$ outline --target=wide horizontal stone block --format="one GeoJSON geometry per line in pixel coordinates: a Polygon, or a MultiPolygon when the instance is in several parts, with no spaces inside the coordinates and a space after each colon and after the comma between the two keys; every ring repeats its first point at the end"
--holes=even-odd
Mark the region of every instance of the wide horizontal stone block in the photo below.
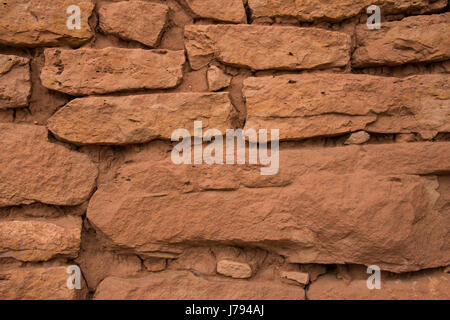
{"type": "Polygon", "coordinates": [[[421,0],[417,1],[405,0],[341,0],[330,2],[325,2],[310,0],[297,1],[289,0],[248,0],[248,4],[253,18],[264,17],[294,17],[303,22],[323,21],[338,22],[356,16],[365,11],[365,9],[371,5],[375,5],[379,6],[383,15],[402,14],[410,13],[417,14],[436,12],[445,8],[447,4],[447,0],[421,0]]]}
{"type": "Polygon", "coordinates": [[[97,168],[86,155],[69,150],[64,146],[48,142],[48,132],[45,127],[30,125],[8,124],[0,124],[0,141],[1,145],[0,154],[0,207],[28,204],[39,202],[57,205],[77,205],[87,200],[96,183],[97,173],[97,168]]]}
{"type": "Polygon", "coordinates": [[[31,93],[30,70],[29,59],[12,55],[0,55],[0,109],[26,107],[28,104],[29,97],[31,93]]]}
{"type": "Polygon", "coordinates": [[[194,14],[196,17],[201,18],[211,19],[219,21],[235,23],[246,23],[246,14],[244,6],[242,0],[229,0],[225,1],[207,0],[185,0],[185,3],[188,7],[194,14]]]}
{"type": "Polygon", "coordinates": [[[280,153],[280,172],[275,176],[261,176],[258,167],[225,165],[207,166],[175,166],[167,159],[151,161],[157,156],[147,155],[148,161],[127,164],[120,169],[113,181],[100,187],[90,201],[87,216],[91,223],[111,240],[114,246],[131,249],[140,254],[148,255],[165,253],[176,254],[188,246],[209,244],[248,246],[256,246],[284,255],[289,262],[331,264],[341,263],[376,264],[386,270],[401,272],[448,265],[450,261],[447,240],[447,231],[450,223],[445,212],[448,203],[434,174],[448,174],[450,170],[450,143],[417,143],[342,147],[322,149],[301,149],[281,148],[280,153]]]}
{"type": "Polygon", "coordinates": [[[81,278],[82,290],[72,290],[67,287],[67,279],[71,275],[67,273],[67,266],[57,266],[39,267],[34,267],[10,268],[6,269],[0,268],[0,299],[5,300],[71,300],[84,299],[86,296],[86,290],[83,289],[85,283],[81,278]]]}
{"type": "Polygon", "coordinates": [[[80,49],[76,50],[50,49],[45,49],[45,65],[41,73],[42,84],[47,88],[76,96],[95,94],[101,94],[120,91],[147,89],[162,89],[175,87],[181,82],[183,75],[182,69],[185,62],[184,51],[150,50],[113,48],[103,49],[80,49]]]}
{"type": "Polygon", "coordinates": [[[205,130],[214,128],[223,131],[234,127],[232,123],[234,110],[227,93],[166,93],[113,97],[91,97],[75,99],[57,112],[48,122],[49,129],[60,139],[77,144],[109,144],[118,145],[138,143],[142,143],[161,138],[170,140],[175,129],[185,128],[193,133],[194,120],[201,120],[205,130]]]}
{"type": "Polygon", "coordinates": [[[45,261],[57,256],[61,256],[69,258],[76,258],[80,248],[82,221],[80,217],[67,216],[62,218],[41,220],[11,219],[0,220],[0,257],[11,257],[23,261],[45,261]]]}
{"type": "Polygon", "coordinates": [[[381,272],[381,289],[368,290],[367,285],[367,279],[369,275],[364,270],[360,270],[360,277],[347,281],[337,278],[336,275],[330,274],[322,276],[316,281],[311,284],[308,290],[308,299],[315,300],[417,300],[446,300],[450,299],[450,274],[445,273],[441,270],[429,270],[409,275],[387,275],[381,272]]]}
{"type": "Polygon", "coordinates": [[[332,136],[362,130],[379,133],[421,133],[424,137],[432,136],[439,132],[450,132],[450,78],[446,75],[424,75],[405,78],[396,78],[365,75],[321,73],[319,74],[285,75],[274,77],[263,77],[249,78],[244,81],[243,94],[246,100],[247,110],[246,129],[260,129],[279,128],[281,140],[292,140],[309,138],[319,136],[332,136]]]}
{"type": "Polygon", "coordinates": [[[142,1],[123,1],[115,3],[109,3],[101,5],[98,11],[99,15],[99,26],[104,33],[114,35],[126,40],[131,40],[139,42],[150,47],[157,47],[168,19],[168,14],[169,8],[165,5],[142,1]],[[139,14],[139,19],[135,19],[137,11],[139,14]]]}
{"type": "Polygon", "coordinates": [[[174,272],[176,271],[153,274],[145,277],[131,279],[114,277],[109,277],[102,281],[98,287],[95,294],[94,299],[103,300],[164,300],[168,299],[173,300],[269,300],[273,299],[282,300],[303,300],[305,295],[304,290],[296,286],[266,281],[225,280],[219,281],[216,279],[209,280],[202,277],[198,277],[190,272],[174,272]]]}
{"type": "Polygon", "coordinates": [[[357,27],[356,32],[357,47],[352,56],[352,66],[356,68],[379,66],[395,66],[408,63],[444,61],[450,59],[450,36],[448,32],[450,25],[450,13],[408,17],[400,21],[382,23],[382,28],[379,30],[368,30],[367,26],[361,25],[357,27]]]}
{"type": "Polygon", "coordinates": [[[0,9],[0,44],[15,46],[27,46],[31,47],[59,45],[67,44],[73,46],[77,46],[91,39],[93,35],[88,21],[93,11],[95,5],[93,1],[87,0],[3,0],[0,9]],[[70,17],[76,12],[71,9],[69,14],[67,12],[70,6],[77,6],[80,10],[80,21],[79,28],[72,28],[72,24],[75,18],[70,17]],[[71,27],[69,30],[68,23],[71,27]]]}
{"type": "Polygon", "coordinates": [[[185,27],[185,46],[192,69],[199,69],[215,58],[226,64],[258,70],[274,69],[287,70],[320,69],[346,66],[349,61],[351,45],[350,36],[343,33],[316,28],[306,28],[275,26],[249,25],[191,25],[185,27]]]}

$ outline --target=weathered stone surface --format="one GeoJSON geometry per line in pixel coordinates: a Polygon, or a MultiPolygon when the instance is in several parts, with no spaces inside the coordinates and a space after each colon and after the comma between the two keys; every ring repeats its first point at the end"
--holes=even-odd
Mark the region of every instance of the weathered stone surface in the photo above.
{"type": "Polygon", "coordinates": [[[251,267],[247,264],[228,260],[222,260],[217,263],[217,271],[218,273],[229,277],[242,279],[249,278],[252,276],[252,271],[251,267]]]}
{"type": "Polygon", "coordinates": [[[184,51],[150,50],[113,48],[103,49],[80,49],[76,50],[50,49],[45,49],[45,65],[41,74],[42,85],[50,89],[77,96],[83,95],[98,94],[120,91],[144,89],[153,89],[172,88],[179,84],[183,77],[182,68],[185,61],[184,51]]]}
{"type": "Polygon", "coordinates": [[[93,299],[106,300],[112,299],[119,300],[129,299],[136,300],[162,300],[166,299],[181,300],[263,300],[269,299],[286,300],[303,300],[305,294],[303,290],[299,287],[266,281],[225,280],[209,279],[195,276],[190,272],[166,272],[154,274],[140,278],[128,279],[113,277],[106,278],[98,287],[93,299]]]}
{"type": "Polygon", "coordinates": [[[94,8],[94,3],[89,0],[60,0],[56,1],[50,0],[3,0],[0,9],[0,44],[15,46],[28,46],[32,47],[65,44],[77,46],[89,40],[93,35],[88,22],[94,8]],[[80,9],[80,29],[70,30],[67,25],[67,21],[71,15],[66,12],[70,5],[77,5],[80,9]]]}
{"type": "Polygon", "coordinates": [[[351,37],[343,33],[316,28],[307,28],[253,25],[193,25],[185,27],[185,45],[192,68],[197,70],[206,65],[215,58],[226,64],[250,68],[255,70],[276,69],[287,70],[320,69],[346,66],[349,61],[351,37]]]}
{"type": "Polygon", "coordinates": [[[11,55],[0,55],[0,109],[24,107],[28,105],[28,102],[31,92],[30,72],[29,59],[11,55]]]}
{"type": "Polygon", "coordinates": [[[230,85],[232,77],[229,75],[225,73],[219,68],[215,66],[211,66],[207,71],[207,75],[208,87],[210,91],[217,91],[227,87],[230,85]]]}
{"type": "Polygon", "coordinates": [[[331,274],[324,275],[310,285],[308,292],[308,299],[315,300],[393,300],[446,300],[450,299],[450,275],[439,270],[435,271],[430,270],[410,275],[400,275],[398,276],[381,274],[381,289],[368,290],[367,285],[367,274],[361,273],[360,279],[354,279],[349,282],[343,280],[337,279],[335,275],[331,274]]]}
{"type": "Polygon", "coordinates": [[[301,284],[305,285],[309,283],[309,274],[307,273],[301,272],[297,272],[291,271],[293,272],[285,271],[281,273],[281,277],[298,282],[300,284],[301,284]]]}
{"type": "Polygon", "coordinates": [[[352,144],[363,144],[370,140],[370,134],[364,131],[357,131],[359,132],[352,133],[348,139],[343,143],[347,145],[352,144]]]}
{"type": "Polygon", "coordinates": [[[91,97],[75,99],[57,112],[48,122],[48,128],[60,139],[78,144],[113,144],[118,145],[147,142],[156,139],[161,138],[170,140],[174,130],[185,127],[193,136],[194,120],[201,120],[205,130],[215,128],[223,132],[227,129],[232,128],[232,117],[234,110],[227,93],[166,93],[164,94],[154,94],[114,97],[91,97]]]}
{"type": "Polygon", "coordinates": [[[235,23],[246,23],[246,15],[242,0],[229,0],[225,1],[207,0],[185,0],[186,4],[196,17],[201,18],[206,18],[215,20],[219,21],[235,23]]]}
{"type": "Polygon", "coordinates": [[[323,21],[338,22],[356,16],[365,11],[365,9],[371,5],[379,5],[383,15],[406,13],[413,13],[417,14],[424,13],[436,12],[446,7],[447,0],[421,0],[417,1],[405,0],[342,0],[330,2],[324,2],[312,0],[304,0],[300,1],[288,0],[249,0],[248,3],[252,13],[252,18],[265,17],[294,17],[301,21],[311,22],[316,21],[323,21]]]}
{"type": "Polygon", "coordinates": [[[4,270],[0,268],[0,299],[5,300],[70,300],[85,299],[86,290],[71,290],[67,288],[67,280],[70,275],[66,272],[68,266],[50,266],[48,267],[29,267],[8,269],[4,270]]]}
{"type": "Polygon", "coordinates": [[[122,2],[102,4],[98,11],[100,20],[99,25],[102,31],[107,34],[111,34],[119,37],[125,40],[131,40],[139,42],[150,47],[156,47],[160,40],[165,26],[167,22],[169,8],[165,5],[142,1],[122,1],[122,2]],[[138,12],[139,18],[135,18],[138,12]]]}
{"type": "Polygon", "coordinates": [[[7,124],[0,124],[0,140],[1,144],[0,155],[0,207],[34,203],[39,202],[57,205],[75,205],[80,204],[88,198],[95,185],[97,174],[97,168],[86,155],[71,151],[64,147],[48,141],[48,132],[45,127],[29,125],[7,124]]]}
{"type": "Polygon", "coordinates": [[[243,94],[246,100],[247,116],[246,128],[256,129],[279,128],[281,140],[303,139],[318,136],[329,136],[362,130],[381,133],[420,133],[427,136],[429,133],[450,132],[450,78],[446,75],[428,75],[414,76],[402,79],[398,78],[372,76],[368,75],[322,73],[321,74],[285,75],[274,77],[247,78],[244,82],[243,94]]]}
{"type": "MultiPolygon", "coordinates": [[[[118,247],[131,249],[139,254],[166,253],[176,254],[191,244],[251,245],[273,251],[286,257],[288,262],[332,264],[339,263],[376,264],[386,270],[401,272],[448,265],[450,257],[447,244],[449,220],[443,211],[448,202],[439,191],[437,180],[432,174],[450,173],[450,142],[436,143],[418,143],[340,147],[324,149],[280,149],[280,172],[273,176],[261,176],[258,168],[243,166],[174,166],[169,159],[131,163],[122,167],[112,183],[102,186],[91,199],[87,214],[89,221],[118,247]],[[415,174],[432,176],[423,177],[415,174]]],[[[156,158],[149,153],[148,159],[156,158]]]]}
{"type": "Polygon", "coordinates": [[[415,16],[406,18],[400,21],[390,22],[384,22],[381,29],[376,31],[370,30],[364,25],[358,26],[356,30],[357,48],[353,54],[352,59],[352,66],[357,68],[364,67],[379,66],[383,65],[394,66],[407,63],[444,61],[450,59],[450,35],[448,31],[450,27],[450,13],[427,16],[415,16]]]}
{"type": "Polygon", "coordinates": [[[62,256],[70,258],[75,258],[78,254],[80,248],[81,228],[81,217],[66,216],[58,219],[36,220],[10,219],[4,220],[0,220],[0,257],[12,257],[18,260],[25,261],[45,261],[57,256],[62,256]]]}
{"type": "Polygon", "coordinates": [[[144,260],[144,265],[147,270],[153,272],[157,272],[165,270],[167,266],[167,260],[162,258],[149,258],[144,260]]]}

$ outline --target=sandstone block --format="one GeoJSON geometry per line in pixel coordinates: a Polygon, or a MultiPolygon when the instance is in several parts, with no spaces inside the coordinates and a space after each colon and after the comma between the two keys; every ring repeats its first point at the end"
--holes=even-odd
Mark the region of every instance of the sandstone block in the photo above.
{"type": "Polygon", "coordinates": [[[194,120],[202,120],[205,130],[215,128],[223,132],[227,129],[232,128],[233,108],[227,93],[167,93],[163,94],[152,94],[115,97],[90,97],[75,99],[57,112],[48,122],[48,128],[60,139],[81,145],[94,144],[120,145],[146,142],[160,138],[170,140],[173,131],[179,128],[187,128],[193,136],[194,120]]]}
{"type": "Polygon", "coordinates": [[[437,12],[445,8],[447,4],[447,0],[421,0],[417,1],[403,0],[342,0],[330,2],[324,2],[308,0],[304,1],[268,0],[247,0],[252,13],[252,18],[269,17],[294,17],[303,22],[325,21],[332,22],[338,22],[356,16],[365,11],[365,9],[371,5],[378,5],[383,15],[388,15],[406,13],[422,14],[423,13],[437,12]]]}
{"type": "Polygon", "coordinates": [[[60,45],[67,44],[73,46],[78,46],[91,39],[93,34],[88,21],[94,9],[94,2],[89,0],[60,0],[56,1],[50,0],[4,0],[2,6],[0,6],[0,15],[2,18],[0,21],[0,44],[12,46],[27,46],[31,47],[60,45]],[[73,11],[69,14],[66,10],[73,5],[80,7],[80,29],[69,29],[67,23],[73,11]]]}
{"type": "Polygon", "coordinates": [[[287,70],[321,69],[346,66],[349,61],[350,47],[350,37],[343,33],[316,28],[307,28],[253,25],[192,25],[185,27],[185,45],[191,67],[196,70],[200,69],[214,59],[226,64],[258,70],[274,69],[287,70]]]}
{"type": "Polygon", "coordinates": [[[217,272],[220,274],[234,278],[238,278],[242,279],[249,278],[252,276],[252,271],[251,267],[247,264],[228,260],[222,260],[217,263],[217,272]]]}
{"type": "Polygon", "coordinates": [[[405,78],[395,78],[364,75],[323,73],[322,74],[285,75],[274,77],[247,78],[244,82],[243,94],[246,100],[247,114],[246,128],[256,129],[279,128],[281,140],[303,139],[319,136],[330,136],[362,130],[380,133],[420,133],[426,136],[430,133],[446,132],[450,131],[450,81],[447,75],[424,75],[405,78]]]}
{"type": "Polygon", "coordinates": [[[219,21],[235,23],[246,23],[246,15],[242,0],[229,0],[225,1],[207,0],[185,0],[186,4],[196,17],[200,18],[204,18],[211,19],[219,21]]]}
{"type": "Polygon", "coordinates": [[[284,278],[298,282],[300,284],[305,285],[309,283],[309,275],[308,273],[300,272],[290,272],[286,271],[281,273],[281,277],[284,278]]]}
{"type": "Polygon", "coordinates": [[[139,42],[149,47],[156,47],[159,43],[165,26],[167,22],[169,8],[165,5],[142,1],[121,1],[123,2],[111,3],[101,5],[98,11],[99,15],[99,26],[104,33],[114,35],[125,40],[130,40],[139,42]],[[139,19],[135,18],[138,13],[139,19]]]}
{"type": "Polygon", "coordinates": [[[75,258],[78,254],[80,248],[81,234],[81,217],[76,217],[68,216],[56,219],[38,220],[9,219],[5,220],[0,220],[0,257],[12,257],[18,260],[25,261],[45,261],[57,256],[61,256],[69,258],[75,258]]]}
{"type": "Polygon", "coordinates": [[[232,77],[223,72],[221,69],[215,66],[211,66],[208,70],[207,73],[208,87],[210,91],[217,91],[227,87],[231,84],[231,81],[232,77]]]}
{"type": "Polygon", "coordinates": [[[265,300],[269,299],[286,300],[304,300],[304,291],[299,287],[266,281],[226,280],[228,281],[209,280],[202,277],[197,277],[189,272],[164,272],[140,278],[130,279],[111,277],[106,278],[98,287],[95,294],[94,299],[105,300],[111,299],[120,300],[130,299],[155,300],[173,299],[174,300],[265,300]]]}
{"type": "Polygon", "coordinates": [[[171,88],[177,86],[183,78],[182,68],[185,61],[184,51],[151,50],[111,48],[102,49],[80,49],[76,50],[50,49],[45,49],[45,65],[41,73],[42,84],[47,88],[76,96],[107,93],[111,92],[144,89],[156,89],[171,88]]]}
{"type": "Polygon", "coordinates": [[[0,55],[0,109],[27,107],[31,91],[30,72],[29,59],[11,55],[0,55]]]}
{"type": "Polygon", "coordinates": [[[2,148],[0,150],[0,207],[11,206],[40,202],[48,204],[73,206],[80,204],[87,200],[96,183],[97,173],[97,168],[86,155],[69,150],[65,147],[48,142],[48,132],[45,127],[29,125],[7,124],[0,124],[0,140],[2,148]]]}
{"type": "Polygon", "coordinates": [[[400,21],[388,22],[384,22],[380,30],[370,30],[364,25],[358,26],[356,30],[357,48],[354,52],[352,58],[352,66],[356,68],[379,66],[385,65],[390,66],[402,65],[408,63],[444,61],[450,59],[450,36],[447,31],[450,27],[450,13],[407,17],[400,21]]]}

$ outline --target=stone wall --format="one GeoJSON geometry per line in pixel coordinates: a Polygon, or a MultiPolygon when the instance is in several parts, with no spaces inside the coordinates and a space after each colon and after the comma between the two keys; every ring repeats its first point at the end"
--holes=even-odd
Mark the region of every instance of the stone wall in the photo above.
{"type": "Polygon", "coordinates": [[[128,1],[86,0],[2,0],[0,10],[0,299],[450,299],[450,14],[447,0],[341,0],[337,1],[251,0],[132,0],[128,1]],[[170,140],[175,129],[184,128],[195,136],[194,120],[202,120],[203,130],[252,129],[279,129],[279,169],[274,175],[260,175],[265,164],[175,164],[170,155],[178,143],[170,140]],[[370,29],[366,24],[370,4],[381,9],[381,29],[370,29]],[[368,289],[368,265],[381,268],[381,289],[368,289]],[[78,266],[81,271],[81,288],[68,288],[68,266],[78,266]]]}

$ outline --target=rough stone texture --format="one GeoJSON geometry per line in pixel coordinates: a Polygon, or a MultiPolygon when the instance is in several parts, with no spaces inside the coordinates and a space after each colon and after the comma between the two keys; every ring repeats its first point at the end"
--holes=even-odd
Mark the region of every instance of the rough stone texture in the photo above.
{"type": "Polygon", "coordinates": [[[106,278],[98,287],[94,297],[96,299],[110,299],[121,300],[128,299],[159,300],[163,299],[182,300],[209,300],[213,299],[220,300],[269,300],[273,299],[284,300],[304,300],[304,291],[299,287],[270,282],[250,282],[243,280],[228,280],[206,279],[202,277],[197,277],[189,272],[169,272],[155,274],[140,278],[128,279],[113,277],[106,278]]]}
{"type": "Polygon", "coordinates": [[[409,63],[442,61],[450,59],[450,35],[448,31],[450,27],[450,12],[430,16],[410,17],[406,18],[400,21],[390,22],[384,22],[381,29],[374,32],[363,25],[358,26],[356,30],[357,48],[353,54],[352,59],[352,66],[356,68],[365,67],[386,65],[393,66],[409,63]]]}
{"type": "Polygon", "coordinates": [[[400,299],[405,300],[446,300],[450,299],[450,275],[438,270],[436,271],[425,271],[420,274],[416,274],[400,276],[386,276],[383,272],[381,276],[381,289],[377,290],[369,290],[366,283],[368,275],[361,272],[361,277],[357,279],[352,279],[349,283],[343,280],[337,279],[335,275],[331,274],[324,275],[310,285],[308,292],[308,299],[315,300],[396,300],[400,299]]]}
{"type": "Polygon", "coordinates": [[[357,131],[359,132],[352,133],[348,139],[343,143],[347,145],[352,144],[363,144],[370,140],[370,134],[364,131],[357,131]]]}
{"type": "Polygon", "coordinates": [[[280,129],[280,140],[303,139],[318,136],[331,136],[361,130],[380,133],[420,133],[425,136],[434,135],[440,132],[450,132],[450,78],[446,75],[430,75],[414,76],[403,79],[363,75],[321,73],[321,74],[285,75],[274,77],[247,78],[244,82],[243,94],[246,100],[247,114],[246,128],[257,129],[276,128],[280,129]]]}
{"type": "Polygon", "coordinates": [[[446,0],[421,0],[417,1],[405,0],[342,0],[330,2],[328,1],[302,0],[247,0],[252,13],[252,18],[265,17],[280,17],[284,16],[297,18],[298,20],[307,22],[320,21],[338,22],[356,16],[365,11],[365,9],[371,5],[379,5],[383,15],[387,15],[405,13],[413,13],[417,14],[424,13],[436,12],[445,8],[447,4],[446,0]]]}
{"type": "Polygon", "coordinates": [[[233,107],[228,97],[228,93],[168,93],[162,94],[136,95],[117,97],[91,97],[75,99],[57,112],[48,122],[49,129],[60,139],[78,144],[112,144],[119,145],[137,143],[142,143],[161,138],[170,140],[174,129],[185,128],[194,134],[194,120],[201,120],[205,130],[214,128],[223,131],[232,127],[233,107]]]}
{"type": "Polygon", "coordinates": [[[3,0],[0,9],[0,15],[2,18],[0,21],[0,44],[15,46],[29,46],[27,47],[62,45],[67,44],[73,46],[77,46],[91,39],[93,35],[88,22],[94,8],[94,2],[87,0],[3,0]],[[67,26],[67,19],[71,16],[65,12],[70,5],[75,5],[79,7],[81,11],[80,29],[70,30],[67,26]]]}
{"type": "Polygon", "coordinates": [[[179,84],[183,77],[182,68],[185,61],[184,51],[150,50],[113,48],[103,49],[81,49],[75,50],[45,49],[45,65],[41,74],[42,85],[50,89],[63,92],[75,96],[106,93],[120,91],[144,89],[153,89],[172,88],[179,84]]]}
{"type": "Polygon", "coordinates": [[[142,1],[125,1],[101,5],[98,11],[100,21],[99,26],[104,33],[114,35],[126,40],[136,41],[150,47],[155,47],[158,45],[168,18],[168,7],[164,5],[142,1]],[[140,19],[136,19],[137,11],[139,14],[140,19]]]}
{"type": "Polygon", "coordinates": [[[217,271],[218,273],[229,277],[241,279],[250,278],[252,275],[252,271],[251,267],[247,264],[228,260],[222,260],[217,263],[217,271]]]}
{"type": "Polygon", "coordinates": [[[207,73],[208,87],[210,91],[217,91],[227,87],[231,84],[232,77],[229,75],[225,73],[219,68],[215,66],[211,66],[208,70],[207,73]]]}
{"type": "Polygon", "coordinates": [[[38,220],[0,220],[0,257],[12,257],[18,260],[25,261],[45,261],[59,255],[74,259],[78,254],[80,248],[81,230],[81,218],[68,216],[56,219],[50,219],[42,221],[38,220]]]}
{"type": "Polygon", "coordinates": [[[167,266],[167,260],[162,258],[149,258],[144,260],[144,265],[147,270],[153,272],[157,272],[165,270],[167,266]]]}
{"type": "Polygon", "coordinates": [[[309,275],[308,273],[298,272],[288,272],[286,271],[281,273],[281,277],[290,280],[292,280],[300,284],[305,285],[309,283],[309,275]]]}
{"type": "Polygon", "coordinates": [[[29,59],[11,55],[0,55],[0,109],[13,108],[18,108],[27,106],[31,91],[30,72],[29,59]]]}
{"type": "MultiPolygon", "coordinates": [[[[294,263],[340,263],[377,264],[385,270],[397,272],[411,271],[448,265],[450,256],[446,243],[449,220],[444,214],[446,199],[441,206],[436,203],[443,194],[437,191],[438,183],[434,174],[450,172],[449,158],[450,142],[434,143],[398,144],[360,147],[356,146],[327,149],[282,149],[280,156],[280,173],[266,178],[251,167],[219,166],[215,167],[175,166],[168,159],[131,163],[122,167],[112,183],[101,186],[90,201],[87,217],[94,226],[113,241],[115,246],[128,248],[138,253],[148,254],[162,252],[179,254],[188,243],[208,243],[244,245],[253,245],[276,252],[294,263]],[[417,174],[432,176],[422,177],[417,174]]],[[[155,158],[149,153],[148,159],[155,158]]]]}
{"type": "Polygon", "coordinates": [[[185,44],[190,64],[193,69],[197,70],[209,63],[214,58],[226,64],[250,68],[256,70],[278,69],[285,70],[320,69],[346,66],[349,61],[351,39],[347,34],[315,28],[307,28],[272,26],[250,25],[195,25],[185,27],[185,44]]]}
{"type": "Polygon", "coordinates": [[[246,15],[242,0],[228,0],[224,1],[208,0],[184,0],[189,9],[193,12],[196,17],[201,18],[207,18],[215,20],[224,22],[239,23],[246,23],[246,15]]]}
{"type": "Polygon", "coordinates": [[[48,133],[45,127],[28,125],[6,124],[0,124],[0,140],[2,148],[0,150],[0,207],[34,203],[39,202],[58,205],[77,205],[87,200],[94,187],[97,174],[97,168],[85,155],[69,150],[65,147],[49,142],[47,138],[48,133]]]}
{"type": "Polygon", "coordinates": [[[86,292],[83,290],[68,290],[66,282],[70,274],[66,273],[68,265],[65,266],[31,267],[8,269],[4,270],[0,268],[0,299],[5,300],[71,300],[84,299],[86,292]]]}

